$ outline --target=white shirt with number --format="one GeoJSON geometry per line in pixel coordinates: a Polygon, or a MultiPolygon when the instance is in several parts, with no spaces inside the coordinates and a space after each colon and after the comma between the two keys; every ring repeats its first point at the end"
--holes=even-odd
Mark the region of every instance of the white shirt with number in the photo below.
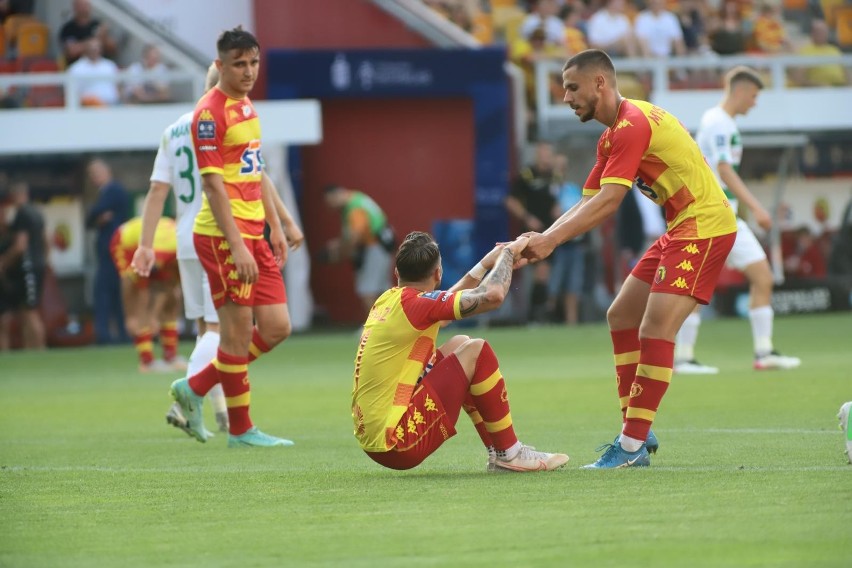
{"type": "Polygon", "coordinates": [[[150,180],[171,185],[176,202],[177,259],[197,259],[193,241],[193,225],[202,203],[202,187],[192,140],[191,129],[193,112],[187,112],[165,130],[158,150],[150,180]]]}
{"type": "Polygon", "coordinates": [[[718,164],[723,162],[730,164],[735,171],[739,170],[743,152],[743,147],[740,133],[734,120],[721,106],[716,106],[703,113],[695,138],[702,153],[716,176],[736,214],[738,206],[737,198],[727,187],[719,175],[718,164]]]}

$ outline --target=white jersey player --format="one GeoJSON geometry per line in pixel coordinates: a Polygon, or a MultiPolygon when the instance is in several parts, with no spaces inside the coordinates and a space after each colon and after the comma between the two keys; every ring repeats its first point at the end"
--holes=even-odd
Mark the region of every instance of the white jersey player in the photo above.
{"type": "MultiPolygon", "coordinates": [[[[734,119],[737,115],[746,114],[756,103],[757,95],[764,85],[756,71],[746,67],[736,67],[725,76],[725,96],[720,104],[706,111],[702,117],[695,139],[724,190],[735,212],[740,202],[747,206],[757,223],[766,231],[772,227],[772,218],[748,189],[738,174],[743,151],[741,137],[734,119]]],[[[750,304],[749,315],[752,331],[754,351],[754,368],[759,370],[796,368],[801,364],[798,358],[780,355],[774,348],[772,334],[774,314],[771,304],[773,284],[773,277],[765,251],[746,222],[739,218],[736,240],[727,260],[727,265],[743,273],[750,283],[750,304]]],[[[712,374],[718,373],[718,368],[701,365],[694,358],[694,348],[700,323],[700,312],[696,311],[687,318],[676,338],[675,373],[712,374]]]]}

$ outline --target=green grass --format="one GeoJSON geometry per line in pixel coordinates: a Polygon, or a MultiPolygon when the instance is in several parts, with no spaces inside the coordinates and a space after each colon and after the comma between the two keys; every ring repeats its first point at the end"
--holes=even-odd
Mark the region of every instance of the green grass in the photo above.
{"type": "Polygon", "coordinates": [[[544,475],[486,475],[484,451],[462,415],[458,435],[413,472],[380,469],[360,451],[351,433],[349,401],[356,338],[351,334],[296,336],[252,366],[253,418],[266,431],[297,440],[293,449],[229,450],[221,434],[203,446],[164,424],[169,376],[138,375],[131,348],[67,350],[0,355],[0,566],[407,566],[848,566],[852,529],[852,466],[847,466],[834,416],[841,402],[851,399],[852,317],[845,315],[787,318],[776,321],[776,344],[805,361],[798,371],[752,372],[748,322],[732,320],[707,321],[701,328],[700,359],[723,369],[716,377],[676,376],[654,424],[662,445],[651,468],[602,472],[577,470],[597,457],[594,447],[612,439],[619,425],[608,334],[604,327],[471,330],[491,340],[507,378],[516,430],[525,442],[572,455],[568,468],[544,475]]]}

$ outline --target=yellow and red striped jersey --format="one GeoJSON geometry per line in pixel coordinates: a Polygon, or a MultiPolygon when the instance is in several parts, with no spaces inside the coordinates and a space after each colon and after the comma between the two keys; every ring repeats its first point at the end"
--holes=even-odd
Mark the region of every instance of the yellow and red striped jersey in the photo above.
{"type": "MultiPolygon", "coordinates": [[[[118,227],[113,235],[110,248],[114,263],[120,275],[135,277],[135,273],[130,265],[133,255],[138,247],[141,238],[142,226],[142,217],[134,217],[118,227]]],[[[154,270],[164,270],[177,259],[177,240],[176,225],[173,219],[163,216],[158,222],[154,235],[153,248],[155,255],[154,270]]]]}
{"type": "Polygon", "coordinates": [[[384,452],[393,448],[397,442],[395,427],[406,410],[417,383],[435,353],[435,341],[442,321],[461,319],[459,303],[463,292],[454,293],[445,291],[422,292],[410,287],[395,287],[382,294],[372,307],[364,327],[355,361],[352,400],[352,412],[356,437],[364,451],[384,452]]]}
{"type": "Polygon", "coordinates": [[[708,238],[736,232],[736,219],[729,202],[696,143],[677,118],[651,103],[639,100],[625,99],[621,102],[614,124],[602,133],[597,146],[597,160],[584,185],[583,194],[587,196],[596,194],[604,184],[617,184],[630,187],[635,183],[644,195],[665,209],[668,234],[674,239],[708,238]]]}
{"type": "MultiPolygon", "coordinates": [[[[265,219],[261,195],[262,164],[261,149],[261,130],[258,116],[250,100],[246,97],[240,100],[232,99],[219,89],[214,87],[199,100],[194,113],[192,127],[193,141],[200,175],[213,173],[222,175],[225,189],[231,204],[231,210],[237,226],[244,238],[262,239],[265,219]]],[[[205,193],[193,229],[195,233],[213,236],[224,236],[217,224],[205,193]]]]}

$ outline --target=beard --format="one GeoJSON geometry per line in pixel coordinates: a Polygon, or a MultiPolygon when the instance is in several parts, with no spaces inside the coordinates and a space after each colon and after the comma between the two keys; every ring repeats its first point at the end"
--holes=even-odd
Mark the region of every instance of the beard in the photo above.
{"type": "Polygon", "coordinates": [[[582,113],[579,117],[580,121],[584,123],[589,121],[593,119],[594,117],[598,101],[596,97],[594,100],[590,101],[586,104],[586,111],[582,113]]]}

